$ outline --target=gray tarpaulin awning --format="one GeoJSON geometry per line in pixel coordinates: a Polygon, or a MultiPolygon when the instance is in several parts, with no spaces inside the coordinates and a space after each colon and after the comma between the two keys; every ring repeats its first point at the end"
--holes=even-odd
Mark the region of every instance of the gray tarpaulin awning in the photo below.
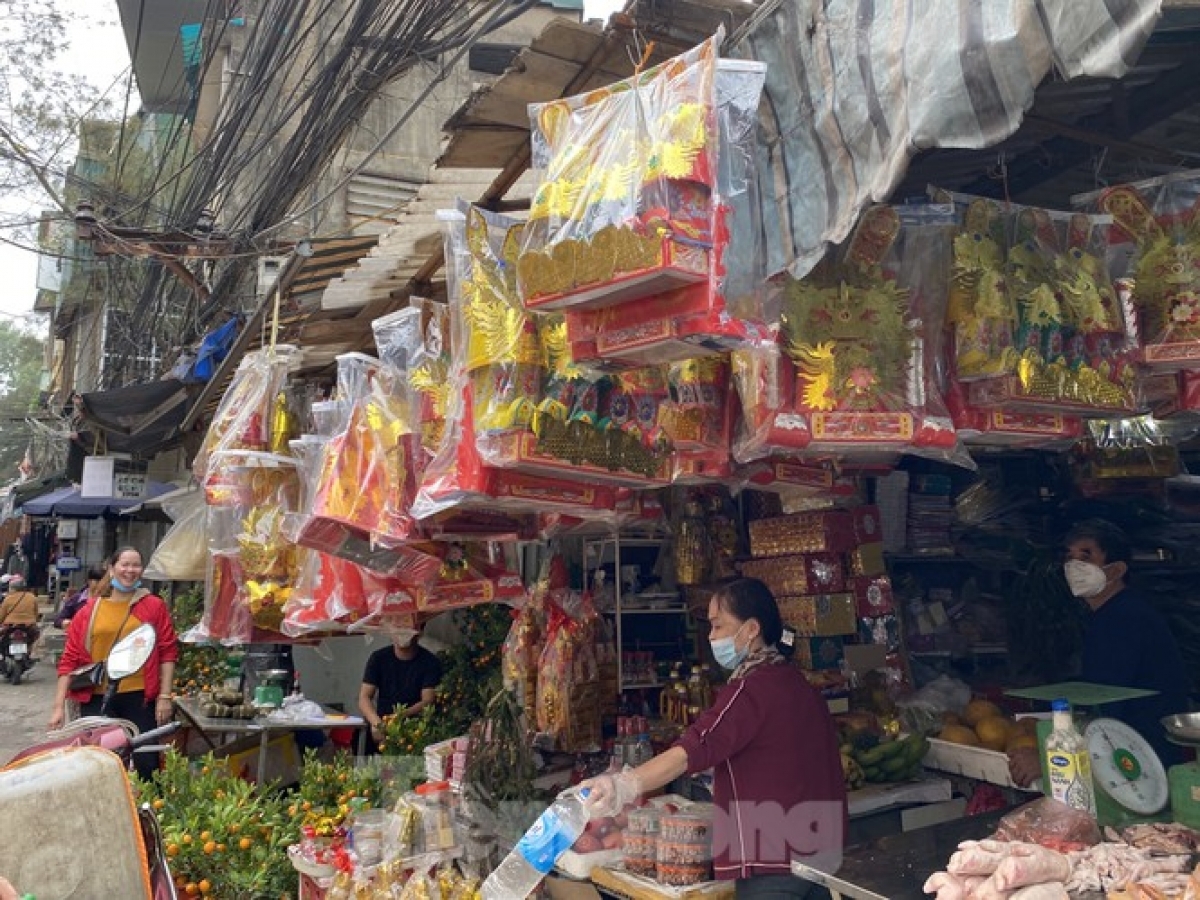
{"type": "Polygon", "coordinates": [[[104,433],[108,450],[135,453],[153,450],[174,434],[186,414],[190,395],[182,382],[176,379],[166,379],[159,381],[145,383],[82,395],[85,418],[95,429],[104,433]]]}
{"type": "Polygon", "coordinates": [[[1160,15],[1160,0],[767,0],[743,28],[733,54],[768,62],[763,121],[765,133],[760,173],[770,270],[804,275],[819,261],[827,246],[847,239],[865,206],[888,199],[918,151],[935,147],[979,149],[994,145],[1017,130],[1040,82],[1056,71],[1061,77],[1120,77],[1134,63],[1160,15]]]}

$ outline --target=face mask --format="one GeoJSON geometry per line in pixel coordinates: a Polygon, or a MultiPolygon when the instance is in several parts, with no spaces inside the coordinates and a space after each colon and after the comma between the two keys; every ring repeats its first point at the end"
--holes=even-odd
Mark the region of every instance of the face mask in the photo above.
{"type": "Polygon", "coordinates": [[[140,587],[142,583],[140,579],[130,585],[126,584],[114,576],[112,579],[112,586],[114,590],[123,593],[131,593],[140,587]]]}
{"type": "Polygon", "coordinates": [[[409,629],[402,629],[395,632],[393,636],[394,643],[401,647],[408,647],[415,641],[419,634],[419,632],[409,629]]]}
{"type": "Polygon", "coordinates": [[[725,669],[733,670],[744,660],[748,652],[748,647],[739,650],[736,645],[736,639],[745,626],[744,622],[735,635],[710,641],[710,645],[716,662],[725,669]]]}
{"type": "Polygon", "coordinates": [[[1108,583],[1108,578],[1103,569],[1095,564],[1079,560],[1070,560],[1064,564],[1064,575],[1070,590],[1075,597],[1085,599],[1094,597],[1104,590],[1108,583]]]}

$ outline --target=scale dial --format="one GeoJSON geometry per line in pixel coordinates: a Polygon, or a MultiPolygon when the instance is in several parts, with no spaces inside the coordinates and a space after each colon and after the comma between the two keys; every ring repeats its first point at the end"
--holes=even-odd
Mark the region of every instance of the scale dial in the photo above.
{"type": "Polygon", "coordinates": [[[1169,799],[1169,785],[1164,767],[1154,751],[1142,736],[1132,728],[1119,720],[1100,718],[1089,723],[1083,734],[1091,758],[1093,778],[1096,787],[1119,805],[1138,815],[1153,815],[1165,807],[1169,799]]]}

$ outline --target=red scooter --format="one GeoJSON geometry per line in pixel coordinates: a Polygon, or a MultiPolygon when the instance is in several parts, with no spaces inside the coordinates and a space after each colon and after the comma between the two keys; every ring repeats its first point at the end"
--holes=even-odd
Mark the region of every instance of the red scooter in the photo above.
{"type": "MultiPolygon", "coordinates": [[[[21,751],[0,773],[0,804],[13,822],[22,821],[22,811],[43,824],[24,840],[20,829],[6,829],[6,839],[0,842],[0,870],[19,890],[38,896],[87,897],[118,896],[135,900],[178,900],[157,820],[149,805],[135,806],[127,775],[134,753],[147,749],[180,728],[177,722],[142,733],[128,721],[89,716],[48,735],[45,741],[21,751]]],[[[114,646],[105,664],[109,682],[104,709],[123,680],[143,668],[157,639],[152,627],[144,624],[114,646]]]]}

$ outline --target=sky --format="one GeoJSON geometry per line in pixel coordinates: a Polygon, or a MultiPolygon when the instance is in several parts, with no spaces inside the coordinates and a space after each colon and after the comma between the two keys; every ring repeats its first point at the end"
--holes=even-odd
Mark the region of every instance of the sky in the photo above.
{"type": "MultiPolygon", "coordinates": [[[[117,79],[129,69],[129,56],[120,24],[115,0],[58,0],[58,5],[68,17],[66,43],[57,67],[63,71],[86,75],[93,84],[102,89],[107,89],[117,83],[118,98],[123,102],[124,82],[117,79]]],[[[0,242],[0,277],[3,288],[0,292],[0,315],[10,318],[21,317],[30,312],[36,297],[37,254],[0,242]]],[[[18,207],[17,212],[28,212],[35,218],[38,211],[18,207]]],[[[62,163],[69,163],[71,158],[69,153],[62,163]]],[[[131,113],[137,110],[135,98],[131,113]]]]}

